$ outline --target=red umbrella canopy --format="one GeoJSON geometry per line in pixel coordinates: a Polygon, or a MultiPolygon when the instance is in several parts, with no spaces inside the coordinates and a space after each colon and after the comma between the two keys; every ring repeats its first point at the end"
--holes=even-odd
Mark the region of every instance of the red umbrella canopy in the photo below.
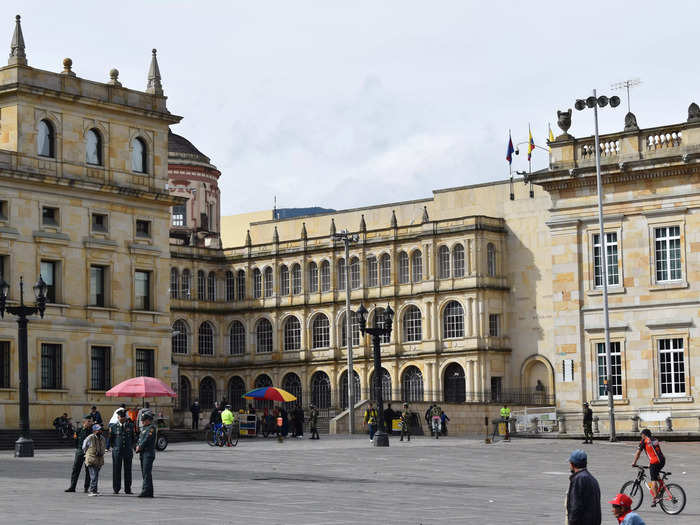
{"type": "Polygon", "coordinates": [[[106,395],[112,397],[177,397],[177,394],[172,390],[163,382],[157,378],[141,376],[125,380],[106,392],[106,395]]]}

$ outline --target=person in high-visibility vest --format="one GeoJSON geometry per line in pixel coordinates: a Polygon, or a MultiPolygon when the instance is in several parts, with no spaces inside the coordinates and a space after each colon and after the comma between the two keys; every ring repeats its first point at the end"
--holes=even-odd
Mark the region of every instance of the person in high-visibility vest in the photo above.
{"type": "Polygon", "coordinates": [[[221,419],[225,429],[226,433],[226,446],[231,447],[232,445],[231,439],[233,430],[234,428],[235,416],[231,409],[231,405],[226,405],[224,410],[221,414],[221,419]]]}
{"type": "Polygon", "coordinates": [[[369,401],[368,407],[365,411],[364,416],[364,423],[366,427],[368,427],[370,441],[372,441],[377,429],[378,414],[376,409],[373,407],[373,403],[369,401]]]}
{"type": "Polygon", "coordinates": [[[500,411],[500,415],[502,420],[505,424],[505,439],[508,440],[510,439],[509,432],[509,421],[511,414],[511,410],[504,404],[500,411]]]}

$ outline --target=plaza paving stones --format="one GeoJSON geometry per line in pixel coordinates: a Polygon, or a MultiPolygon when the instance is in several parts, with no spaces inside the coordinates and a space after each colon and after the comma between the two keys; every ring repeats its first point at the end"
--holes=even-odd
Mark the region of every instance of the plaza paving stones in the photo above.
{"type": "MultiPolygon", "coordinates": [[[[113,523],[136,520],[141,523],[187,524],[198,523],[243,523],[333,525],[364,523],[411,524],[477,523],[482,524],[564,524],[564,499],[568,481],[568,455],[574,447],[588,450],[590,470],[599,480],[605,502],[613,497],[623,482],[634,475],[630,467],[636,444],[629,442],[582,445],[579,441],[531,439],[488,445],[475,438],[414,439],[408,444],[393,438],[389,448],[373,448],[367,438],[325,437],[318,441],[290,439],[281,444],[272,439],[242,440],[236,448],[214,449],[201,442],[173,444],[156,458],[154,473],[156,499],[152,500],[113,494],[111,486],[111,456],[99,476],[101,497],[91,498],[81,492],[66,494],[73,453],[67,450],[37,451],[35,458],[14,459],[11,452],[0,453],[0,523],[54,523],[58,521],[113,523]]],[[[662,443],[674,481],[684,486],[689,501],[681,516],[667,516],[659,509],[650,509],[647,496],[640,510],[647,524],[700,524],[700,443],[662,443]]],[[[603,523],[616,523],[606,502],[603,506],[603,523]]],[[[136,460],[133,491],[138,492],[142,483],[136,460]]]]}

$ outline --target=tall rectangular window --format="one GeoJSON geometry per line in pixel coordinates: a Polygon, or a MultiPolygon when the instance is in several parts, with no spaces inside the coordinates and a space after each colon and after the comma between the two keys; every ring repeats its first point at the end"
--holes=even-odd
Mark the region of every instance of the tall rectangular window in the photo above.
{"type": "Polygon", "coordinates": [[[8,207],[8,201],[6,200],[0,200],[0,220],[3,221],[7,221],[9,217],[8,207]]]}
{"type": "Polygon", "coordinates": [[[320,278],[321,292],[326,292],[330,291],[331,286],[330,265],[328,261],[322,261],[320,268],[320,278]]]}
{"type": "Polygon", "coordinates": [[[91,349],[91,389],[93,390],[104,391],[110,389],[110,348],[103,346],[93,346],[91,349]]]}
{"type": "Polygon", "coordinates": [[[346,280],[345,259],[339,259],[336,266],[337,270],[337,290],[345,290],[346,286],[346,280]]]}
{"type": "Polygon", "coordinates": [[[0,255],[0,279],[4,280],[10,284],[9,267],[9,257],[5,255],[0,255]]]}
{"type": "Polygon", "coordinates": [[[141,376],[154,377],[154,351],[151,349],[136,349],[136,376],[139,377],[141,376]]]}
{"type": "MultiPolygon", "coordinates": [[[[611,342],[610,345],[612,378],[608,386],[614,398],[622,398],[622,375],[621,352],[621,346],[620,342],[611,342]]],[[[608,394],[606,389],[607,369],[607,359],[605,343],[597,343],[596,347],[598,370],[598,398],[607,398],[608,394]]]]}
{"type": "Polygon", "coordinates": [[[42,343],[41,348],[41,389],[61,389],[62,383],[61,344],[56,344],[42,343]]]}
{"type": "Polygon", "coordinates": [[[245,300],[246,294],[246,278],[244,269],[237,272],[237,283],[236,288],[237,300],[245,300]]]}
{"type": "Polygon", "coordinates": [[[10,345],[9,341],[0,341],[0,388],[10,388],[10,362],[10,345]]]}
{"type": "MultiPolygon", "coordinates": [[[[608,286],[619,286],[620,280],[618,258],[618,245],[617,232],[606,232],[606,249],[607,255],[606,259],[608,276],[608,286]]],[[[593,234],[594,255],[594,277],[595,287],[603,287],[603,269],[601,257],[602,252],[600,242],[600,234],[593,234]]]]}
{"type": "Polygon", "coordinates": [[[655,227],[655,260],[656,282],[677,281],[682,279],[680,238],[680,226],[655,227]]]}
{"type": "Polygon", "coordinates": [[[90,268],[90,305],[92,306],[105,307],[105,267],[92,265],[90,268]]]}
{"type": "Polygon", "coordinates": [[[489,314],[489,336],[496,337],[500,336],[500,314],[489,314]]]}
{"type": "Polygon", "coordinates": [[[151,309],[150,276],[150,272],[137,270],[135,273],[135,310],[143,310],[147,311],[151,309]]]}
{"type": "Polygon", "coordinates": [[[41,261],[40,268],[40,273],[43,280],[46,283],[47,287],[46,295],[47,303],[57,303],[57,269],[58,263],[53,261],[41,261]]]}
{"type": "Polygon", "coordinates": [[[682,396],[686,394],[685,363],[684,360],[684,340],[680,338],[659,339],[658,341],[660,384],[660,392],[663,397],[667,397],[682,396]]]}
{"type": "Polygon", "coordinates": [[[374,287],[378,286],[378,268],[377,261],[376,257],[369,257],[367,260],[367,283],[368,287],[374,287]]]}
{"type": "Polygon", "coordinates": [[[179,227],[185,226],[186,222],[186,205],[175,205],[172,209],[172,225],[175,226],[181,226],[179,227]]]}

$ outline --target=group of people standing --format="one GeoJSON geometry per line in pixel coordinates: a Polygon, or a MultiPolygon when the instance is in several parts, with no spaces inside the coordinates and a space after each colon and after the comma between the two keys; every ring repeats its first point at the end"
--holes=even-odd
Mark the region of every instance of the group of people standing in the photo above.
{"type": "MultiPolygon", "coordinates": [[[[384,428],[386,432],[391,433],[393,429],[393,421],[399,418],[400,437],[400,441],[403,441],[405,436],[410,442],[410,428],[412,415],[411,414],[408,403],[403,403],[403,410],[399,412],[392,409],[391,403],[388,403],[387,408],[383,411],[382,418],[384,422],[384,428]]],[[[368,432],[370,441],[373,441],[375,435],[378,429],[379,415],[378,411],[374,406],[373,402],[370,401],[364,413],[363,422],[365,429],[368,432]]]]}
{"type": "Polygon", "coordinates": [[[146,408],[142,409],[138,418],[139,430],[137,431],[136,421],[129,416],[126,408],[123,404],[113,415],[107,428],[108,433],[105,439],[102,417],[94,406],[89,414],[84,416],[81,427],[75,430],[73,437],[75,448],[74,458],[69,488],[64,492],[76,492],[76,488],[81,471],[85,471],[84,492],[92,496],[98,496],[99,473],[104,464],[106,453],[111,451],[113,466],[113,490],[116,495],[121,491],[122,471],[124,479],[124,493],[131,494],[132,476],[132,461],[134,452],[139,453],[143,482],[141,491],[137,497],[153,498],[152,468],[155,458],[155,448],[157,437],[157,427],[154,421],[154,414],[146,408]]]}

